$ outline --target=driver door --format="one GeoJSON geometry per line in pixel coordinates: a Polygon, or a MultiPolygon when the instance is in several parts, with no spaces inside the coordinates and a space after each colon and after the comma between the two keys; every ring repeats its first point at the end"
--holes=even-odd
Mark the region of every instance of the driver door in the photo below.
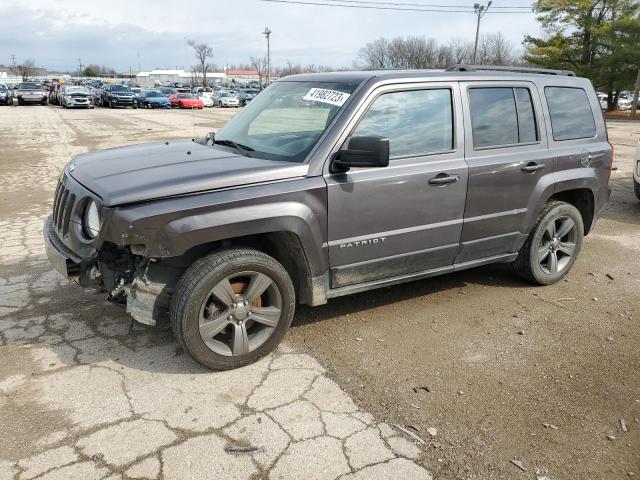
{"type": "Polygon", "coordinates": [[[362,107],[351,125],[342,144],[346,146],[349,138],[357,136],[376,136],[390,139],[390,164],[383,168],[352,168],[344,173],[325,173],[328,189],[328,228],[331,288],[353,287],[358,284],[371,283],[394,277],[401,277],[452,265],[459,249],[467,185],[468,169],[464,157],[462,115],[458,83],[452,82],[405,86],[388,86],[376,91],[362,107]]]}

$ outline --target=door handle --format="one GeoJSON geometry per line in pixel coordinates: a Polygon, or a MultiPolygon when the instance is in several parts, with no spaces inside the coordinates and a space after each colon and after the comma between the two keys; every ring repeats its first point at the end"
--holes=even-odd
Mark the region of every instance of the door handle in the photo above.
{"type": "Polygon", "coordinates": [[[437,185],[439,186],[457,182],[461,178],[457,175],[449,175],[442,173],[432,178],[427,182],[431,185],[437,185]]]}
{"type": "Polygon", "coordinates": [[[543,164],[538,164],[533,162],[529,162],[526,166],[522,167],[522,171],[526,173],[532,173],[543,170],[547,167],[543,164]]]}

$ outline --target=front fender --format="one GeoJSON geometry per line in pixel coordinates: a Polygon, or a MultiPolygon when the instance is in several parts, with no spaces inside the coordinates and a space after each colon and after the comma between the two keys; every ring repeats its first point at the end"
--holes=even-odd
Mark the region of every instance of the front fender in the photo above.
{"type": "Polygon", "coordinates": [[[328,255],[326,250],[327,224],[326,210],[327,206],[326,185],[321,177],[312,177],[176,197],[116,208],[108,225],[105,240],[121,245],[144,245],[144,256],[160,258],[181,256],[194,247],[217,241],[273,232],[290,232],[298,237],[305,251],[312,276],[322,275],[328,268],[328,255]]]}
{"type": "Polygon", "coordinates": [[[279,202],[273,203],[232,208],[221,211],[204,213],[185,217],[170,222],[159,232],[158,239],[174,255],[181,255],[192,247],[215,241],[273,232],[289,232],[295,234],[300,240],[309,260],[312,275],[319,275],[327,269],[326,256],[323,252],[323,242],[319,241],[324,235],[322,226],[318,223],[318,217],[309,206],[294,202],[279,202]]]}

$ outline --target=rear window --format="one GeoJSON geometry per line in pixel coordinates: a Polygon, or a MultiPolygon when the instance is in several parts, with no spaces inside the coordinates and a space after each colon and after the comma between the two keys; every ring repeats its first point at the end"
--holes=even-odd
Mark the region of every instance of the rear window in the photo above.
{"type": "Polygon", "coordinates": [[[485,148],[534,143],[539,140],[536,120],[529,88],[517,87],[469,88],[469,96],[474,148],[485,148]]]}
{"type": "Polygon", "coordinates": [[[596,134],[595,122],[588,98],[586,93],[582,88],[568,87],[545,87],[545,94],[549,110],[554,140],[559,141],[594,137],[596,134]]]}

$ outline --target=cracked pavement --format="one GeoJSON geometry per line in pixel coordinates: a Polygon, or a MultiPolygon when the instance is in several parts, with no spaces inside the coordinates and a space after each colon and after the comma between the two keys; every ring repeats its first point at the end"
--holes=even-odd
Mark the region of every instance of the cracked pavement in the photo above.
{"type": "Polygon", "coordinates": [[[73,155],[91,149],[164,138],[201,135],[233,114],[225,112],[69,111],[51,107],[0,108],[0,128],[11,140],[0,147],[2,162],[0,222],[0,479],[259,479],[432,479],[423,465],[424,446],[414,443],[410,437],[361,410],[314,357],[284,344],[274,354],[250,366],[234,371],[215,373],[203,369],[180,349],[167,328],[143,326],[131,321],[122,308],[104,302],[104,296],[84,292],[53,271],[45,255],[41,237],[42,224],[51,207],[51,198],[60,169],[73,155]],[[94,120],[102,126],[93,129],[94,120]]]}

